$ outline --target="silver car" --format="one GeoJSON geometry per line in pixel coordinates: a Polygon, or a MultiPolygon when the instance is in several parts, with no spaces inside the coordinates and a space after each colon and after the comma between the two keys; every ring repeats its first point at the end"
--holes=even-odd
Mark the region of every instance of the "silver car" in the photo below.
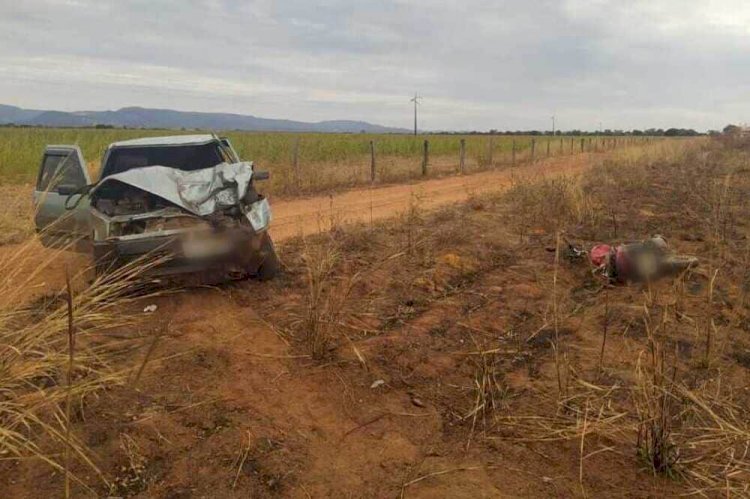
{"type": "Polygon", "coordinates": [[[279,270],[279,262],[268,230],[271,218],[269,201],[255,190],[255,181],[267,179],[268,173],[256,171],[252,162],[241,162],[228,139],[206,134],[143,138],[112,143],[103,156],[100,179],[96,183],[91,182],[82,153],[77,146],[46,146],[33,198],[36,206],[35,224],[43,244],[50,246],[75,243],[78,248],[91,248],[99,273],[149,255],[165,255],[165,261],[150,271],[159,275],[181,274],[218,271],[232,276],[256,276],[262,279],[272,278],[279,270]]]}

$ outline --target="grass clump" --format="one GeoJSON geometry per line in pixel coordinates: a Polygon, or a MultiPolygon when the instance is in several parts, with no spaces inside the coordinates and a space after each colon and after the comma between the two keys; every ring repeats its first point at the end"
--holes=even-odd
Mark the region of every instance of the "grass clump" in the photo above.
{"type": "Polygon", "coordinates": [[[77,417],[78,409],[86,397],[109,386],[124,383],[129,371],[116,364],[119,358],[139,347],[139,340],[115,340],[107,336],[110,331],[135,324],[133,316],[123,313],[123,308],[140,298],[135,294],[141,287],[143,273],[158,262],[137,262],[100,277],[89,283],[85,282],[88,269],[65,276],[68,284],[58,289],[51,289],[39,299],[31,299],[24,293],[35,284],[40,276],[58,272],[61,261],[60,250],[43,250],[33,238],[7,256],[0,268],[0,452],[9,459],[37,458],[66,475],[66,487],[69,480],[77,480],[71,463],[81,463],[108,483],[84,444],[71,429],[77,417]]]}

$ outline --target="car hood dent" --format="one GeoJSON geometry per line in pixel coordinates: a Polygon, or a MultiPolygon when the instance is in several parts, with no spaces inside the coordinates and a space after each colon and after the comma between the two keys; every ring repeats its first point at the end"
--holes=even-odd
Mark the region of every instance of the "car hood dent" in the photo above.
{"type": "Polygon", "coordinates": [[[102,180],[92,194],[102,185],[111,181],[118,181],[156,195],[198,216],[208,216],[220,209],[238,205],[239,201],[244,197],[253,174],[253,162],[239,162],[237,163],[222,163],[213,167],[194,171],[186,171],[164,166],[151,166],[136,168],[117,174],[109,176],[102,180]]]}

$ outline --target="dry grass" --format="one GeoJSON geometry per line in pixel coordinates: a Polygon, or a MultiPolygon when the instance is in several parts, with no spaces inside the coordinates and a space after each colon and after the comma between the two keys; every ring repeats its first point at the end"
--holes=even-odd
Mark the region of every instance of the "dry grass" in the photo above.
{"type": "Polygon", "coordinates": [[[469,353],[470,359],[474,366],[473,393],[473,408],[464,416],[465,420],[471,419],[471,425],[466,446],[467,451],[470,446],[478,422],[481,421],[484,431],[491,427],[495,421],[496,411],[500,409],[508,395],[508,390],[502,379],[502,364],[501,353],[485,344],[469,332],[470,338],[477,351],[469,353]]]}
{"type": "MultiPolygon", "coordinates": [[[[351,346],[359,362],[366,368],[366,361],[349,336],[348,332],[361,330],[361,325],[353,324],[356,309],[367,308],[367,300],[361,300],[355,305],[352,295],[355,288],[365,277],[373,274],[380,267],[405,255],[403,251],[389,254],[376,260],[366,267],[355,272],[347,271],[354,265],[343,257],[342,241],[324,236],[323,240],[312,241],[304,240],[301,261],[304,267],[306,292],[304,314],[293,321],[293,327],[301,330],[304,341],[311,357],[317,360],[325,359],[342,340],[351,346]]],[[[350,240],[348,244],[359,244],[350,240]]]]}
{"type": "Polygon", "coordinates": [[[323,358],[328,354],[334,328],[338,322],[347,295],[346,290],[333,281],[333,271],[339,259],[338,251],[331,247],[308,247],[302,257],[306,267],[307,287],[307,299],[306,314],[302,323],[305,339],[312,357],[319,360],[323,358]]]}
{"type": "Polygon", "coordinates": [[[638,419],[638,427],[636,448],[639,454],[655,473],[673,475],[679,458],[672,436],[675,419],[675,403],[670,391],[676,380],[677,371],[676,358],[671,366],[667,364],[666,352],[656,336],[666,328],[666,316],[668,312],[665,308],[660,315],[661,319],[656,325],[652,325],[648,311],[644,315],[644,324],[647,332],[648,350],[639,356],[636,365],[636,382],[633,391],[633,400],[638,419]],[[645,367],[643,359],[644,355],[647,359],[645,367]]]}
{"type": "Polygon", "coordinates": [[[601,224],[605,215],[604,203],[591,195],[592,186],[585,184],[582,177],[561,177],[544,178],[536,182],[516,181],[507,194],[507,198],[517,212],[518,222],[514,227],[522,239],[540,232],[553,232],[565,226],[597,226],[601,224]]]}
{"type": "MultiPolygon", "coordinates": [[[[503,439],[517,441],[580,441],[581,485],[587,457],[602,451],[628,452],[634,446],[643,463],[655,474],[668,475],[682,482],[690,495],[740,497],[750,492],[750,422],[747,417],[747,401],[736,382],[744,377],[716,345],[727,347],[727,337],[745,315],[745,284],[734,293],[734,282],[747,282],[746,229],[740,220],[749,213],[741,192],[748,180],[738,178],[745,152],[730,152],[717,147],[677,150],[661,145],[658,150],[622,156],[573,189],[572,182],[549,182],[516,186],[508,199],[520,215],[520,235],[527,235],[533,227],[541,226],[548,233],[560,226],[574,228],[575,234],[595,239],[607,234],[626,239],[635,227],[627,218],[645,212],[670,217],[669,209],[684,210],[685,217],[673,223],[667,217],[658,230],[696,230],[685,238],[702,242],[707,270],[699,270],[696,277],[705,276],[704,292],[693,300],[685,295],[685,275],[679,276],[673,285],[644,290],[645,301],[642,322],[646,340],[630,359],[619,358],[617,364],[633,366],[633,377],[597,362],[597,377],[608,378],[615,371],[623,378],[610,386],[585,380],[581,372],[574,372],[571,391],[561,391],[558,375],[558,393],[564,393],[553,416],[540,415],[551,407],[552,392],[540,408],[525,408],[526,416],[508,414],[497,421],[503,439]],[[685,336],[705,345],[698,366],[706,372],[702,376],[690,371],[688,360],[681,358],[677,345],[686,343],[685,336]],[[607,443],[588,454],[583,449],[593,440],[607,443]],[[575,190],[589,197],[573,202],[575,190]],[[620,229],[609,221],[612,216],[622,221],[620,229]],[[616,207],[610,214],[605,200],[616,207]],[[591,191],[587,184],[593,184],[599,188],[591,191]],[[547,199],[551,207],[539,205],[547,199]],[[740,315],[735,319],[727,319],[732,314],[740,315]]],[[[605,292],[607,302],[598,306],[604,310],[604,335],[609,327],[609,291],[605,292]]],[[[560,360],[554,348],[556,371],[560,371],[560,360]]],[[[604,352],[605,340],[601,337],[600,352],[604,352]]],[[[592,363],[579,357],[576,363],[592,363]]]]}
{"type": "Polygon", "coordinates": [[[0,196],[3,200],[3,208],[0,212],[0,246],[8,244],[19,243],[29,238],[34,232],[34,211],[31,197],[32,187],[26,184],[16,185],[0,185],[0,196]]]}
{"type": "MultiPolygon", "coordinates": [[[[577,495],[602,496],[610,479],[634,488],[644,481],[664,488],[663,493],[737,497],[750,494],[750,429],[744,367],[731,356],[747,341],[746,282],[750,277],[745,201],[738,195],[748,182],[740,168],[747,153],[697,145],[675,150],[657,144],[649,151],[627,151],[583,177],[518,184],[507,197],[472,196],[468,204],[433,215],[420,211],[417,198],[400,222],[362,227],[340,227],[289,249],[288,294],[269,297],[270,307],[287,307],[278,315],[293,316],[293,333],[305,355],[281,356],[285,363],[301,357],[330,361],[340,346],[351,348],[357,356],[312,365],[318,374],[332,364],[350,396],[366,401],[361,407],[390,403],[379,415],[356,427],[409,436],[412,432],[383,417],[400,404],[413,405],[436,419],[437,433],[420,434],[423,455],[431,455],[436,440],[447,463],[399,480],[401,492],[439,483],[441,475],[471,470],[478,475],[504,468],[506,458],[492,446],[502,440],[524,456],[524,471],[533,476],[527,484],[538,483],[540,469],[547,475],[567,473],[577,495]],[[593,279],[585,262],[568,261],[561,250],[564,235],[586,244],[645,237],[660,231],[681,251],[710,256],[697,272],[647,287],[613,287],[605,290],[593,279]],[[373,376],[387,381],[381,389],[370,389],[373,376]],[[711,362],[700,361],[709,340],[711,362]],[[383,258],[394,246],[400,253],[383,258]],[[650,481],[649,475],[673,478],[650,481]],[[712,233],[717,220],[722,231],[712,233]],[[519,242],[508,233],[522,234],[519,242]]],[[[108,374],[106,348],[96,359],[82,329],[83,350],[76,354],[77,376],[82,379],[108,374]]],[[[65,373],[64,303],[57,303],[55,363],[56,381],[65,373]]],[[[248,442],[233,441],[229,468],[235,484],[251,447],[248,442]]],[[[123,441],[136,480],[143,457],[137,447],[123,441]]],[[[82,327],[92,321],[84,306],[76,304],[82,327]]],[[[348,440],[367,432],[350,430],[348,440]]],[[[58,422],[54,427],[60,433],[66,426],[58,422]]]]}
{"type": "Polygon", "coordinates": [[[85,444],[71,430],[71,407],[76,407],[88,396],[110,385],[123,383],[130,371],[112,361],[139,346],[138,341],[109,339],[107,335],[111,330],[134,325],[133,316],[123,313],[123,307],[136,300],[142,273],[157,262],[138,262],[101,277],[87,285],[85,277],[86,269],[81,269],[69,278],[77,285],[54,289],[40,300],[28,302],[23,297],[26,288],[33,285],[35,279],[59,264],[60,250],[40,250],[37,240],[33,239],[19,246],[0,266],[0,364],[0,451],[7,457],[13,459],[37,458],[75,480],[69,460],[84,464],[106,482],[105,478],[88,452],[85,444]],[[30,261],[34,261],[32,273],[24,273],[30,266],[30,261]],[[62,459],[59,451],[66,448],[62,459]],[[47,255],[39,259],[39,251],[47,255]]]}

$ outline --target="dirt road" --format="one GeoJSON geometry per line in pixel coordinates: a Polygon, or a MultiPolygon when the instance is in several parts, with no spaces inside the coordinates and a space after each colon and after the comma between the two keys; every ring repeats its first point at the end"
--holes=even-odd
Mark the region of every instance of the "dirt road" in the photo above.
{"type": "Polygon", "coordinates": [[[557,158],[517,167],[484,172],[463,176],[454,176],[404,184],[351,190],[336,195],[289,200],[277,200],[272,203],[274,217],[271,232],[275,240],[279,241],[299,235],[306,235],[329,230],[332,224],[344,224],[376,220],[395,216],[407,210],[412,202],[418,203],[419,208],[429,210],[444,205],[463,201],[475,194],[493,191],[503,191],[510,186],[514,178],[519,180],[548,175],[575,174],[591,166],[602,155],[585,154],[569,157],[557,158]]]}

